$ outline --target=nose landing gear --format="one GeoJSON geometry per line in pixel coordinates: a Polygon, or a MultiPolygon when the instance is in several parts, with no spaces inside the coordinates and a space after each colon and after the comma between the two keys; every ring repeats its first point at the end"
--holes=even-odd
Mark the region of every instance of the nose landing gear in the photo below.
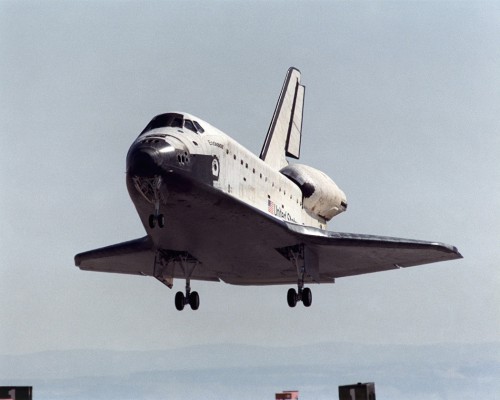
{"type": "Polygon", "coordinates": [[[160,202],[166,203],[166,198],[161,190],[162,186],[162,177],[158,175],[151,178],[137,176],[133,178],[135,187],[137,190],[149,203],[154,205],[154,213],[150,214],[148,218],[148,226],[152,229],[156,227],[161,228],[165,227],[165,216],[160,213],[160,202]]]}
{"type": "Polygon", "coordinates": [[[161,176],[156,176],[151,184],[153,193],[154,203],[155,208],[154,213],[150,215],[148,220],[150,228],[154,228],[157,222],[159,228],[163,228],[165,225],[165,219],[164,215],[160,213],[160,202],[161,194],[160,190],[162,182],[161,176]]]}
{"type": "Polygon", "coordinates": [[[153,229],[154,227],[155,229],[156,225],[160,228],[163,228],[165,225],[165,218],[163,214],[156,214],[156,212],[155,210],[155,214],[150,214],[149,216],[148,223],[149,227],[153,229]]]}

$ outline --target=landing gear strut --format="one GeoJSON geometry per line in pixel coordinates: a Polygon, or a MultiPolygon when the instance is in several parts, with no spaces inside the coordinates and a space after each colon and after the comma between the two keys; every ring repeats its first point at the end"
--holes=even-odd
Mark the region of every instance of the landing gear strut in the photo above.
{"type": "Polygon", "coordinates": [[[162,182],[161,176],[157,176],[152,180],[151,186],[153,191],[154,203],[155,208],[154,213],[149,216],[149,224],[150,228],[154,228],[157,222],[158,228],[163,228],[165,225],[165,219],[164,215],[160,213],[160,196],[161,198],[160,190],[162,182]]]}

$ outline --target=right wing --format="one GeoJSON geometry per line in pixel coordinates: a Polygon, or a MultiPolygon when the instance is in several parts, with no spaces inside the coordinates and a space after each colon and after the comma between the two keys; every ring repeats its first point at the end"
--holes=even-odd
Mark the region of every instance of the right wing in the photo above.
{"type": "Polygon", "coordinates": [[[144,275],[153,275],[155,260],[155,255],[152,242],[150,238],[147,236],[142,238],[137,239],[77,254],[75,257],[75,265],[83,270],[129,274],[144,275]]]}
{"type": "MultiPolygon", "coordinates": [[[[75,265],[82,270],[113,273],[130,274],[148,276],[153,276],[171,288],[174,276],[178,278],[184,277],[184,273],[176,261],[179,254],[188,255],[187,252],[162,249],[162,253],[168,258],[170,255],[170,261],[166,263],[158,256],[158,251],[156,250],[150,237],[146,236],[141,238],[100,248],[77,254],[75,257],[75,265]]],[[[193,271],[192,279],[212,281],[219,281],[219,278],[210,271],[203,268],[198,268],[193,271]]]]}

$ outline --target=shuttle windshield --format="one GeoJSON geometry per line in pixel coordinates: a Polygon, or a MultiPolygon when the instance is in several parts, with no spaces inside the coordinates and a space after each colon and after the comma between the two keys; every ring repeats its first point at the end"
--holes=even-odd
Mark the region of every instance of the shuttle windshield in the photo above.
{"type": "Polygon", "coordinates": [[[149,131],[154,129],[166,127],[170,127],[182,129],[183,128],[188,129],[196,133],[203,133],[204,130],[197,121],[192,121],[184,118],[182,114],[172,113],[167,113],[158,115],[152,119],[146,127],[141,133],[141,135],[149,131]]]}

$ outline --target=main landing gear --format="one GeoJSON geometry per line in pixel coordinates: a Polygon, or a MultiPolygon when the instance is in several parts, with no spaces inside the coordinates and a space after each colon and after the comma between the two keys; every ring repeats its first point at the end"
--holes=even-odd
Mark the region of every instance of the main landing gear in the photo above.
{"type": "Polygon", "coordinates": [[[176,293],[175,300],[175,306],[178,311],[182,311],[188,303],[192,310],[198,310],[200,303],[200,299],[198,293],[195,291],[191,292],[190,279],[195,269],[198,264],[198,260],[193,257],[187,253],[179,256],[178,258],[180,266],[184,274],[186,282],[185,290],[185,294],[180,291],[176,293]]]}
{"type": "Polygon", "coordinates": [[[168,287],[172,289],[175,272],[174,270],[178,265],[183,273],[186,283],[184,293],[180,291],[175,294],[175,306],[177,310],[182,311],[188,304],[192,310],[198,310],[200,303],[200,297],[196,291],[191,292],[191,288],[190,283],[192,274],[200,262],[197,259],[187,252],[174,251],[161,249],[157,253],[155,260],[155,271],[154,275],[157,279],[168,287]]]}
{"type": "Polygon", "coordinates": [[[292,262],[296,268],[298,277],[298,284],[297,282],[298,289],[290,288],[287,293],[287,302],[290,307],[295,307],[300,300],[306,307],[310,307],[312,303],[312,292],[310,288],[304,288],[304,282],[306,270],[306,266],[304,252],[304,245],[299,245],[281,249],[282,254],[292,262]]]}

